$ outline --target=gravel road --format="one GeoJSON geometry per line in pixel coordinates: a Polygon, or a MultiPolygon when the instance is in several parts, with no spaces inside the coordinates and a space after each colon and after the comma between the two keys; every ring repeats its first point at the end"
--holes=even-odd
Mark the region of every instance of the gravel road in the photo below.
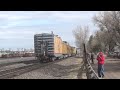
{"type": "Polygon", "coordinates": [[[52,63],[54,64],[50,64],[46,66],[45,66],[33,71],[25,73],[25,74],[20,75],[10,79],[75,79],[79,78],[77,77],[79,69],[80,69],[82,60],[83,59],[79,58],[70,57],[70,58],[63,60],[62,60],[58,62],[52,63]]]}

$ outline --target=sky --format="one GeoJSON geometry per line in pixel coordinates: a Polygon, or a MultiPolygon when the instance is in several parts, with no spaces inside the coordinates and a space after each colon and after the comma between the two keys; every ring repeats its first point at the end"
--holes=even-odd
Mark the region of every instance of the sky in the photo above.
{"type": "Polygon", "coordinates": [[[99,12],[97,11],[0,11],[0,49],[5,48],[3,49],[7,49],[12,48],[10,49],[24,48],[28,49],[30,48],[34,48],[34,34],[43,33],[51,33],[52,30],[53,32],[53,33],[61,37],[63,41],[67,41],[71,44],[69,45],[75,46],[75,40],[72,32],[78,25],[84,26],[88,25],[90,30],[90,34],[92,34],[96,29],[96,27],[93,22],[93,16],[97,14],[99,12]]]}

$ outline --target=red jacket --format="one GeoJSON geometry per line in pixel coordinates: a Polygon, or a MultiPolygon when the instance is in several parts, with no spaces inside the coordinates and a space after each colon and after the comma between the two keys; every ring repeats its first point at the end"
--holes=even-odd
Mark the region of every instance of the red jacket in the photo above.
{"type": "Polygon", "coordinates": [[[100,52],[97,57],[98,63],[99,64],[104,64],[105,58],[102,52],[100,52]]]}

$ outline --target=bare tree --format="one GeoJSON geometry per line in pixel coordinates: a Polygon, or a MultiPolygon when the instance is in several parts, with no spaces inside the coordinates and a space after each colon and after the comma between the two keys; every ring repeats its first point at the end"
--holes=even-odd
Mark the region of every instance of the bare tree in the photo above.
{"type": "Polygon", "coordinates": [[[99,13],[96,17],[95,15],[94,18],[95,25],[96,23],[99,28],[101,35],[98,37],[101,37],[101,41],[103,46],[104,46],[104,50],[105,48],[108,49],[109,52],[113,51],[113,50],[116,45],[119,46],[120,46],[120,39],[119,41],[120,37],[120,11],[109,11],[105,12],[103,12],[99,13]]]}
{"type": "Polygon", "coordinates": [[[89,30],[88,26],[83,27],[83,28],[80,26],[78,26],[74,31],[73,29],[73,34],[75,38],[76,46],[82,50],[83,50],[83,46],[84,42],[86,45],[89,37],[89,30]]]}

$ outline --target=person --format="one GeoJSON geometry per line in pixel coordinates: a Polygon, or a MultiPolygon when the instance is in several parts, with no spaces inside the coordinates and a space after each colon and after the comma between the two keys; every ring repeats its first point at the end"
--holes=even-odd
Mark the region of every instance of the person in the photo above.
{"type": "Polygon", "coordinates": [[[104,66],[105,58],[103,53],[101,52],[100,51],[97,57],[98,63],[98,75],[100,78],[104,78],[104,66]]]}
{"type": "Polygon", "coordinates": [[[93,65],[94,63],[94,53],[91,53],[91,61],[93,65]]]}

